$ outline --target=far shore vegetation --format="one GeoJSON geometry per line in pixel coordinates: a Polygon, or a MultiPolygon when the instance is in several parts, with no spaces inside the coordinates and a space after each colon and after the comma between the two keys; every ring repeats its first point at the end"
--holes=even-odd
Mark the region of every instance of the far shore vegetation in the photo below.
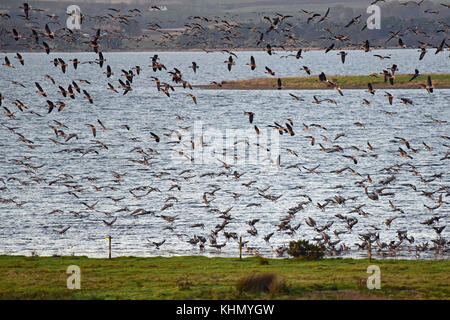
{"type": "MultiPolygon", "coordinates": [[[[421,89],[425,91],[421,86],[427,84],[427,74],[420,75],[412,81],[409,81],[413,74],[399,74],[395,75],[394,85],[390,85],[389,81],[385,82],[383,74],[374,74],[370,75],[361,75],[337,76],[327,75],[327,78],[336,83],[342,89],[367,89],[370,82],[374,89],[421,89]]],[[[197,86],[206,89],[228,89],[237,90],[241,89],[245,90],[254,89],[277,89],[277,77],[267,77],[263,78],[258,78],[242,80],[228,81],[222,82],[222,87],[212,85],[197,86]]],[[[306,89],[310,90],[317,89],[334,89],[319,81],[319,78],[316,74],[315,76],[281,77],[282,85],[282,89],[306,89]]],[[[450,74],[430,74],[434,88],[437,89],[443,89],[450,88],[450,74]]]]}

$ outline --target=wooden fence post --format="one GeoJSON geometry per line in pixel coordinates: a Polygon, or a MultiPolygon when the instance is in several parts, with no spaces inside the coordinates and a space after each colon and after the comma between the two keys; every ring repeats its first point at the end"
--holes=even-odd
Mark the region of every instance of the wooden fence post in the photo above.
{"type": "Polygon", "coordinates": [[[111,259],[111,236],[108,236],[109,244],[109,259],[111,259]]]}
{"type": "Polygon", "coordinates": [[[239,259],[242,260],[242,236],[240,236],[239,241],[239,259]]]}

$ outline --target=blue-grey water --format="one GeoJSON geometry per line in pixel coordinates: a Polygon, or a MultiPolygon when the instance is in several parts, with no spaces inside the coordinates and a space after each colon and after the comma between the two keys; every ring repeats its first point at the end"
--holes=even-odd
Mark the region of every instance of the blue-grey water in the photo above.
{"type": "Polygon", "coordinates": [[[168,69],[155,72],[149,67],[153,53],[103,53],[107,61],[102,69],[96,63],[82,63],[74,70],[69,60],[77,57],[82,62],[94,61],[98,56],[94,53],[24,53],[25,66],[21,66],[12,53],[6,54],[16,69],[0,66],[0,93],[5,97],[1,104],[15,114],[15,119],[8,118],[2,107],[0,118],[0,254],[15,254],[108,256],[106,236],[112,235],[113,256],[191,255],[234,256],[238,255],[238,241],[225,241],[224,232],[234,232],[248,242],[246,246],[265,256],[275,256],[274,251],[292,240],[322,238],[323,234],[306,224],[305,220],[311,216],[319,227],[334,222],[326,233],[337,250],[348,247],[339,254],[356,257],[365,256],[365,251],[357,248],[362,233],[375,232],[383,243],[399,242],[398,231],[407,231],[407,239],[402,240],[400,256],[411,258],[448,258],[448,251],[442,250],[437,256],[430,250],[416,254],[415,247],[427,243],[431,249],[436,241],[448,241],[450,229],[446,228],[439,235],[433,228],[447,226],[450,220],[449,200],[450,102],[450,89],[436,89],[431,95],[424,90],[379,89],[373,96],[365,90],[344,90],[344,97],[332,90],[192,90],[176,87],[169,97],[157,91],[151,76],[170,82],[169,71],[176,67],[191,84],[208,84],[213,81],[232,80],[266,76],[264,66],[269,66],[279,77],[305,75],[300,66],[309,66],[315,76],[323,71],[328,75],[378,73],[396,63],[400,73],[412,73],[418,68],[423,74],[446,73],[450,71],[448,52],[435,55],[432,50],[419,62],[417,50],[380,50],[367,53],[350,50],[344,65],[336,52],[307,51],[298,60],[288,52],[277,52],[272,57],[263,52],[237,52],[236,64],[229,73],[224,63],[229,54],[196,52],[158,52],[160,60],[168,69]],[[144,69],[133,80],[132,91],[123,96],[118,84],[122,69],[129,70],[137,64],[144,69]],[[59,84],[66,89],[73,79],[95,99],[92,105],[78,92],[75,99],[64,98],[58,90],[59,84]],[[220,250],[210,246],[210,233],[224,221],[220,213],[231,207],[231,221],[217,235],[216,243],[226,245],[220,250]],[[381,180],[395,176],[377,200],[369,200],[359,182],[369,175],[373,183],[364,182],[369,192],[382,187],[381,180]],[[249,136],[222,148],[218,143],[227,130],[247,130],[249,136]],[[299,202],[304,204],[290,219],[291,227],[301,224],[293,235],[277,226],[299,202]],[[292,120],[295,135],[280,134],[269,126],[276,122],[284,126],[292,120]],[[53,110],[49,115],[46,100],[63,101],[68,105],[60,112],[53,110]],[[260,137],[261,149],[254,146],[254,124],[269,137],[268,142],[260,137]],[[206,237],[207,241],[203,251],[188,242],[194,235],[206,237]],[[69,65],[66,74],[52,64],[55,57],[64,59],[69,65]],[[78,137],[65,142],[50,126],[69,134],[76,133],[78,137]],[[350,231],[337,214],[359,220],[350,231]],[[339,195],[346,199],[344,205],[330,202],[323,210],[319,206],[339,195]],[[260,219],[255,225],[258,234],[250,235],[248,221],[260,219]],[[39,82],[48,95],[44,97],[36,93],[35,81],[39,82]],[[29,107],[22,112],[11,103],[17,99],[29,107]],[[258,67],[252,72],[247,64],[252,54],[258,67]],[[110,65],[115,75],[108,79],[104,73],[106,65],[110,65]],[[339,145],[341,152],[323,152],[319,144],[328,150],[339,145]],[[333,99],[337,104],[325,101],[314,105],[313,95],[320,100],[333,99]],[[433,217],[441,218],[431,226],[422,223],[433,217]],[[393,106],[388,104],[385,90],[394,96],[393,106]],[[195,74],[189,66],[193,60],[200,66],[195,74]],[[390,55],[391,59],[380,60],[372,54],[390,55]],[[336,172],[348,166],[358,173],[336,172]],[[244,112],[255,112],[252,125],[244,112]],[[400,98],[412,99],[414,105],[402,104],[400,98]],[[280,152],[280,169],[276,165],[276,147],[280,152]],[[400,157],[399,147],[405,150],[411,158],[400,157]],[[203,161],[199,137],[202,133],[204,141],[203,161]],[[107,91],[109,81],[120,93],[107,91]],[[162,140],[157,144],[149,132],[157,134],[162,140]],[[94,138],[88,124],[95,125],[97,132],[94,138]],[[289,93],[301,97],[305,101],[294,101],[289,93]],[[144,209],[148,214],[131,214],[137,209],[144,209]],[[249,151],[241,152],[246,140],[250,146],[249,151]],[[162,216],[176,217],[173,223],[164,220],[162,216]],[[54,78],[56,85],[43,77],[47,74],[54,78]],[[395,217],[389,228],[385,223],[386,219],[395,217]],[[165,240],[159,249],[151,243],[165,240]],[[407,138],[410,148],[403,142],[395,137],[407,138]],[[110,228],[104,222],[117,218],[110,228]],[[273,201],[261,195],[281,197],[273,201]],[[272,232],[273,236],[266,242],[263,237],[272,232]],[[188,92],[196,96],[197,104],[189,97],[188,92]],[[356,156],[357,164],[345,156],[356,156]],[[363,105],[363,99],[370,100],[370,106],[363,105]],[[69,226],[68,230],[60,236],[59,231],[69,226]],[[230,165],[228,170],[217,158],[230,165]],[[313,147],[308,136],[316,138],[313,147]],[[97,118],[108,128],[103,130],[97,118]],[[345,232],[337,237],[334,230],[345,232]],[[162,211],[164,204],[174,204],[162,211]],[[318,166],[314,173],[306,170],[318,166]],[[359,212],[351,209],[363,205],[359,212]],[[394,211],[389,201],[400,210],[394,211]],[[204,227],[191,227],[202,222],[204,227]],[[201,124],[203,132],[195,131],[201,124]],[[219,136],[213,141],[211,133],[219,136]],[[20,82],[25,88],[11,82],[20,82]]]}

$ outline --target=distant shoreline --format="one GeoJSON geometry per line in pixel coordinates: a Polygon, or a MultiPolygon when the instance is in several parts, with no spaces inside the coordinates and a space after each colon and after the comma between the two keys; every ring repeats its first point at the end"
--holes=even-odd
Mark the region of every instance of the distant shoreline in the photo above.
{"type": "MultiPolygon", "coordinates": [[[[101,52],[106,53],[134,53],[157,52],[207,52],[203,49],[148,49],[150,48],[142,49],[131,49],[125,48],[123,49],[116,49],[100,50],[101,52]]],[[[265,48],[235,48],[231,49],[227,48],[219,48],[215,49],[207,49],[208,53],[227,51],[228,50],[235,52],[244,52],[265,51],[265,48]]],[[[324,51],[326,48],[318,47],[289,47],[284,50],[280,48],[272,48],[272,51],[279,51],[283,52],[288,51],[297,51],[301,48],[303,52],[312,51],[324,51]]],[[[31,50],[0,50],[0,52],[5,54],[10,53],[10,54],[18,52],[27,53],[44,53],[44,50],[31,50]]],[[[51,53],[95,53],[94,51],[80,50],[51,50],[51,53]]],[[[377,50],[396,50],[415,49],[419,49],[419,47],[404,48],[394,47],[381,47],[377,48],[373,47],[370,51],[377,50]]],[[[337,48],[330,51],[349,51],[364,50],[360,47],[349,47],[347,48],[337,48]]]]}

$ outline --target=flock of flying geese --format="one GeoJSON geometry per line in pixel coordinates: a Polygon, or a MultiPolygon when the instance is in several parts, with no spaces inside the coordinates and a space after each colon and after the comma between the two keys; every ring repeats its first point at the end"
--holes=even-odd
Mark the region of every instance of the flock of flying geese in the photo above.
{"type": "MultiPolygon", "coordinates": [[[[426,191],[429,183],[443,179],[446,172],[436,173],[428,177],[420,172],[419,164],[413,164],[414,154],[421,152],[431,152],[433,148],[423,141],[421,145],[414,145],[405,138],[395,136],[392,142],[398,145],[398,156],[407,160],[403,163],[396,163],[380,171],[391,175],[379,181],[374,181],[370,174],[359,174],[357,166],[362,157],[377,157],[376,149],[368,140],[365,147],[339,145],[336,140],[345,138],[345,133],[339,133],[334,138],[325,136],[327,130],[323,125],[303,123],[302,129],[297,128],[291,118],[284,124],[276,122],[267,126],[295,140],[301,130],[308,133],[304,137],[312,147],[319,146],[318,152],[341,155],[346,166],[331,172],[337,175],[348,173],[359,178],[356,184],[361,187],[361,193],[357,196],[348,197],[338,194],[321,202],[304,193],[297,196],[302,200],[292,199],[295,203],[280,220],[275,230],[264,235],[263,239],[267,244],[275,233],[286,234],[293,238],[304,223],[318,234],[313,240],[325,246],[328,254],[335,255],[347,252],[353,249],[341,241],[340,235],[354,232],[353,228],[361,219],[369,214],[366,208],[373,202],[380,202],[385,197],[395,197],[392,186],[396,183],[432,201],[433,205],[424,205],[423,209],[432,212],[441,210],[444,215],[432,215],[421,223],[436,232],[436,238],[428,242],[418,244],[406,230],[397,230],[397,239],[384,243],[379,234],[381,226],[373,225],[369,231],[357,234],[362,243],[354,243],[357,249],[367,249],[369,243],[380,256],[393,256],[405,246],[418,257],[420,252],[431,250],[438,254],[448,254],[450,242],[441,236],[446,226],[438,223],[444,217],[449,203],[444,200],[450,195],[450,186],[443,185],[432,191],[426,191]],[[368,202],[352,207],[346,215],[336,214],[334,219],[321,226],[312,215],[297,224],[293,222],[296,214],[308,208],[315,207],[322,211],[335,207],[345,207],[347,203],[363,198],[368,202]],[[400,172],[410,174],[417,179],[418,184],[401,184],[400,172]],[[329,233],[335,222],[343,223],[346,230],[333,229],[334,241],[329,233]],[[324,147],[325,142],[332,143],[332,147],[324,147]],[[343,151],[356,151],[355,156],[343,151]]],[[[185,187],[181,184],[196,177],[194,170],[186,166],[175,175],[164,172],[154,173],[155,178],[165,177],[173,183],[168,190],[170,194],[165,200],[164,206],[158,210],[149,210],[142,207],[135,210],[120,206],[120,202],[126,199],[125,195],[119,198],[107,196],[119,208],[114,212],[108,212],[98,209],[100,200],[90,204],[82,199],[86,189],[119,191],[127,173],[112,172],[116,185],[105,188],[95,186],[100,177],[81,177],[91,185],[72,185],[76,177],[63,172],[51,182],[37,173],[45,164],[37,165],[32,162],[33,157],[26,156],[21,159],[12,159],[11,162],[32,178],[28,181],[15,176],[0,176],[0,203],[21,207],[26,204],[13,198],[1,198],[1,192],[7,192],[15,182],[26,187],[33,183],[60,186],[70,197],[75,197],[86,210],[105,213],[103,224],[112,229],[122,211],[135,218],[145,215],[151,215],[167,222],[166,229],[176,233],[175,225],[180,215],[169,215],[165,211],[175,210],[179,199],[173,192],[180,192],[185,187]]],[[[0,93],[0,105],[4,111],[0,127],[33,151],[36,147],[33,141],[20,132],[19,119],[26,114],[51,120],[49,127],[53,136],[50,140],[56,146],[69,146],[72,141],[82,139],[78,133],[69,133],[69,127],[63,123],[52,119],[50,114],[64,111],[84,101],[95,107],[96,98],[88,92],[91,79],[73,79],[67,87],[59,83],[50,74],[46,74],[45,79],[33,81],[36,91],[29,93],[42,97],[46,102],[46,115],[13,96],[13,91],[0,93]],[[56,101],[48,99],[49,94],[57,91],[61,98],[56,101]]],[[[133,81],[144,72],[153,72],[152,80],[155,84],[156,92],[171,97],[176,88],[193,89],[192,85],[184,79],[182,71],[165,65],[157,53],[151,58],[149,68],[137,66],[122,70],[117,85],[109,81],[117,71],[107,61],[101,50],[102,32],[99,28],[86,44],[97,56],[91,61],[81,61],[76,58],[66,61],[61,58],[54,58],[51,62],[56,71],[64,74],[72,67],[75,71],[80,64],[89,64],[100,68],[106,80],[105,89],[115,94],[133,94],[133,81]],[[168,72],[172,81],[162,81],[155,75],[159,72],[168,72]]],[[[210,185],[210,190],[203,193],[202,203],[209,213],[216,214],[221,221],[208,235],[194,231],[194,235],[176,234],[179,238],[202,251],[207,246],[220,250],[233,239],[237,242],[239,234],[230,230],[228,225],[235,219],[232,205],[224,210],[214,207],[213,203],[222,187],[217,185],[210,185]],[[224,243],[218,240],[223,235],[224,243]]],[[[33,27],[29,30],[30,36],[25,31],[11,30],[11,37],[18,42],[37,44],[48,55],[53,49],[49,43],[57,38],[70,42],[73,31],[63,28],[54,33],[47,22],[42,30],[33,27]]],[[[205,17],[190,17],[194,22],[188,24],[184,35],[189,34],[192,42],[201,42],[201,35],[206,27],[198,22],[214,24],[224,37],[230,39],[236,36],[235,29],[242,27],[237,23],[205,17]]],[[[272,17],[263,17],[269,24],[267,31],[252,30],[259,35],[256,45],[261,47],[269,55],[275,55],[276,48],[264,40],[265,34],[274,33],[287,35],[295,25],[289,22],[290,15],[277,14],[272,17]]],[[[143,159],[132,161],[138,165],[151,167],[151,160],[160,154],[157,147],[164,143],[169,143],[167,137],[175,133],[181,142],[181,131],[189,127],[180,127],[169,134],[158,132],[156,128],[149,132],[152,146],[148,148],[136,147],[131,151],[140,155],[143,159]]],[[[107,120],[93,119],[86,127],[96,144],[87,148],[65,149],[56,152],[78,152],[82,157],[90,153],[101,157],[100,151],[109,149],[107,142],[99,140],[99,131],[112,130],[106,126],[107,120]]],[[[200,174],[199,177],[225,176],[235,183],[246,176],[232,165],[218,159],[221,171],[200,174]]],[[[257,187],[257,179],[240,184],[265,199],[274,203],[284,196],[267,193],[272,186],[257,187]]],[[[257,224],[262,218],[255,217],[245,223],[249,226],[243,245],[249,254],[260,254],[259,249],[250,246],[249,240],[258,235],[257,224]]],[[[126,190],[130,197],[140,200],[155,192],[164,192],[157,187],[143,184],[126,190]]],[[[286,170],[292,169],[308,175],[319,175],[320,164],[308,167],[299,164],[282,167],[280,157],[275,162],[277,167],[286,170]]],[[[18,71],[28,63],[19,52],[14,55],[14,64],[6,54],[2,67],[18,71]]],[[[321,23],[329,18],[330,8],[323,14],[301,10],[309,23],[321,23]]],[[[385,228],[390,228],[396,219],[405,214],[404,210],[388,200],[389,206],[394,214],[384,221],[385,228]]],[[[329,79],[322,71],[316,79],[328,87],[335,89],[341,97],[345,94],[338,83],[329,79]]],[[[104,19],[110,19],[119,23],[128,23],[130,16],[120,15],[120,9],[111,8],[104,19]]],[[[391,67],[379,74],[394,87],[398,66],[394,63],[391,67]]],[[[438,158],[446,164],[450,159],[450,137],[444,135],[440,137],[446,150],[438,158]]],[[[230,73],[236,65],[237,56],[231,49],[221,50],[230,56],[223,63],[230,73]]],[[[260,130],[254,122],[258,116],[256,112],[244,111],[244,120],[259,134],[260,130]]],[[[21,7],[25,13],[20,17],[26,21],[31,20],[33,12],[40,12],[25,2],[21,7]]],[[[427,76],[427,82],[417,85],[431,94],[435,93],[431,76],[427,76]]],[[[445,38],[435,45],[435,54],[442,54],[448,46],[445,38]]],[[[333,34],[328,28],[329,38],[343,43],[350,40],[346,36],[333,34]]],[[[245,65],[251,72],[259,67],[253,55],[245,65]]],[[[271,249],[276,256],[283,256],[287,249],[286,244],[271,249]]],[[[392,32],[386,43],[397,37],[400,48],[405,46],[399,32],[392,32]]],[[[419,63],[432,45],[428,43],[421,43],[419,63]]],[[[196,74],[202,70],[200,62],[192,62],[188,67],[196,74]]],[[[360,24],[360,15],[342,26],[348,28],[360,24]]],[[[374,48],[367,39],[359,46],[368,53],[374,48]]],[[[164,245],[166,238],[159,241],[149,240],[149,244],[158,249],[164,245]]],[[[189,226],[191,230],[205,229],[205,223],[197,222],[189,226]]],[[[301,60],[304,50],[299,49],[291,56],[301,60]]],[[[407,98],[399,98],[404,105],[414,105],[413,101],[407,98]]],[[[70,225],[56,231],[60,236],[70,230],[70,225]]],[[[266,73],[272,77],[276,74],[270,66],[265,66],[266,73]]],[[[409,81],[415,81],[421,74],[417,68],[409,81]]],[[[387,102],[392,105],[395,97],[386,91],[387,102]]],[[[290,93],[286,96],[300,102],[305,99],[290,93]]],[[[333,99],[319,100],[315,95],[313,103],[318,104],[324,101],[334,103],[333,99]]],[[[174,41],[171,34],[161,33],[165,41],[174,41]]],[[[341,62],[345,64],[348,53],[340,51],[341,62]]],[[[248,210],[263,205],[255,202],[247,204],[248,210]]],[[[194,94],[188,92],[188,96],[196,106],[198,101],[194,94]]],[[[287,148],[287,152],[294,157],[298,157],[298,151],[287,148]]],[[[368,94],[375,95],[376,90],[368,83],[368,94]]],[[[121,130],[132,131],[132,126],[123,123],[121,130]]],[[[11,81],[12,85],[27,88],[22,82],[11,81]]],[[[290,44],[296,44],[301,40],[286,37],[290,44]]],[[[277,89],[283,89],[282,79],[277,78],[277,89]]],[[[243,195],[234,191],[231,196],[236,200],[243,195]]],[[[311,75],[310,67],[302,66],[301,70],[311,75]]],[[[63,210],[55,209],[47,214],[62,214],[63,210]]],[[[324,49],[326,53],[336,48],[333,44],[324,49]]],[[[437,125],[447,121],[430,118],[437,125]]],[[[180,152],[180,156],[193,160],[187,153],[180,152]]],[[[222,87],[222,81],[214,81],[213,86],[222,87]]],[[[59,19],[54,15],[48,15],[50,22],[59,19]]],[[[2,13],[0,19],[10,19],[10,15],[2,13]]],[[[128,10],[135,15],[140,13],[138,9],[128,10]]],[[[355,126],[365,128],[364,124],[356,121],[355,126]]],[[[374,54],[382,60],[391,57],[374,54]]],[[[80,216],[80,212],[72,210],[73,216],[80,216]]],[[[363,104],[370,105],[369,99],[363,99],[363,104]]],[[[415,33],[420,34],[420,28],[414,27],[415,33]]],[[[297,186],[293,189],[302,190],[305,186],[297,186]]],[[[395,113],[385,111],[390,117],[395,113]]],[[[192,142],[191,149],[198,147],[192,142]]],[[[409,27],[403,32],[412,32],[409,27]]],[[[337,190],[346,188],[338,185],[337,190]]],[[[184,120],[178,114],[177,120],[184,120]]],[[[152,25],[157,30],[159,26],[152,25]]]]}

